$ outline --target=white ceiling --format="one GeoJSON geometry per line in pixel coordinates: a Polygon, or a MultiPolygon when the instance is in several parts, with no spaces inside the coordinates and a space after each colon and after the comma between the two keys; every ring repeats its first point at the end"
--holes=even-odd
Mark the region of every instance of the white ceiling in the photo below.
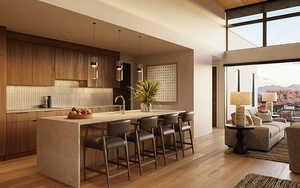
{"type": "Polygon", "coordinates": [[[187,48],[180,46],[152,37],[143,34],[141,40],[137,37],[141,34],[131,30],[130,30],[82,15],[35,0],[0,0],[0,26],[6,26],[8,30],[55,39],[87,45],[107,49],[119,51],[134,56],[156,54],[186,50],[187,48]],[[96,20],[96,43],[92,39],[92,22],[96,20]],[[121,28],[120,44],[121,44],[119,48],[118,31],[121,28]]]}

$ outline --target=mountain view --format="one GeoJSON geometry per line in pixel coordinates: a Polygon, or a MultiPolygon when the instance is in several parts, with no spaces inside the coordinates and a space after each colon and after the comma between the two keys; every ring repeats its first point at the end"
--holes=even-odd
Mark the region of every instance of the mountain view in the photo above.
{"type": "Polygon", "coordinates": [[[287,87],[285,87],[278,85],[269,85],[263,86],[258,88],[258,94],[261,94],[265,92],[272,91],[287,90],[291,89],[293,90],[300,91],[300,84],[293,84],[287,87]]]}
{"type": "Polygon", "coordinates": [[[276,104],[287,104],[300,105],[300,84],[292,84],[292,85],[285,87],[278,85],[265,85],[267,86],[259,87],[258,90],[259,100],[261,100],[261,94],[267,92],[276,92],[278,97],[278,102],[277,100],[276,104]]]}

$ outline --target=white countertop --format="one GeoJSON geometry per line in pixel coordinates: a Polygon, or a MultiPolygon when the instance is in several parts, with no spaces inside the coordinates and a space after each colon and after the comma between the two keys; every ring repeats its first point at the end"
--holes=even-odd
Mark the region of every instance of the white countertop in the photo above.
{"type": "MultiPolygon", "coordinates": [[[[73,108],[71,107],[54,107],[52,108],[36,108],[22,109],[12,110],[8,110],[7,113],[18,113],[35,112],[43,112],[56,111],[69,110],[73,108]]],[[[119,107],[119,105],[101,105],[97,106],[84,106],[84,108],[91,108],[89,109],[98,108],[104,108],[115,107],[119,107]]]]}
{"type": "Polygon", "coordinates": [[[128,110],[130,111],[125,111],[125,114],[123,114],[119,111],[109,112],[93,113],[93,118],[89,119],[67,119],[67,117],[66,116],[62,116],[48,117],[41,118],[41,120],[47,120],[63,122],[69,123],[73,123],[79,125],[83,125],[99,123],[109,122],[121,120],[132,119],[138,119],[146,117],[157,116],[163,115],[177,113],[181,113],[185,111],[175,110],[154,110],[151,112],[142,112],[139,110],[128,110]]]}

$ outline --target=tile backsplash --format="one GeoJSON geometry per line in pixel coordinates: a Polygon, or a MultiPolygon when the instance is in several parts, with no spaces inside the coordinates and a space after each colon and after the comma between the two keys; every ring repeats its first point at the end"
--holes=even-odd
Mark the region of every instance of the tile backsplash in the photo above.
{"type": "Polygon", "coordinates": [[[54,87],[38,87],[16,86],[7,86],[7,109],[12,110],[25,109],[37,107],[42,103],[43,96],[52,96],[52,107],[60,107],[83,106],[108,105],[113,105],[113,89],[109,88],[81,88],[63,87],[60,83],[54,87]]]}

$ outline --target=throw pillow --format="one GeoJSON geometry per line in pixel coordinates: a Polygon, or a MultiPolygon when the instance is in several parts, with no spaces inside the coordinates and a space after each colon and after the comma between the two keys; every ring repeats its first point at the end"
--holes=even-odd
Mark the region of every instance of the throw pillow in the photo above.
{"type": "Polygon", "coordinates": [[[262,122],[272,122],[273,120],[272,115],[270,111],[266,111],[268,112],[257,112],[256,115],[257,116],[261,118],[262,120],[262,122]]]}

